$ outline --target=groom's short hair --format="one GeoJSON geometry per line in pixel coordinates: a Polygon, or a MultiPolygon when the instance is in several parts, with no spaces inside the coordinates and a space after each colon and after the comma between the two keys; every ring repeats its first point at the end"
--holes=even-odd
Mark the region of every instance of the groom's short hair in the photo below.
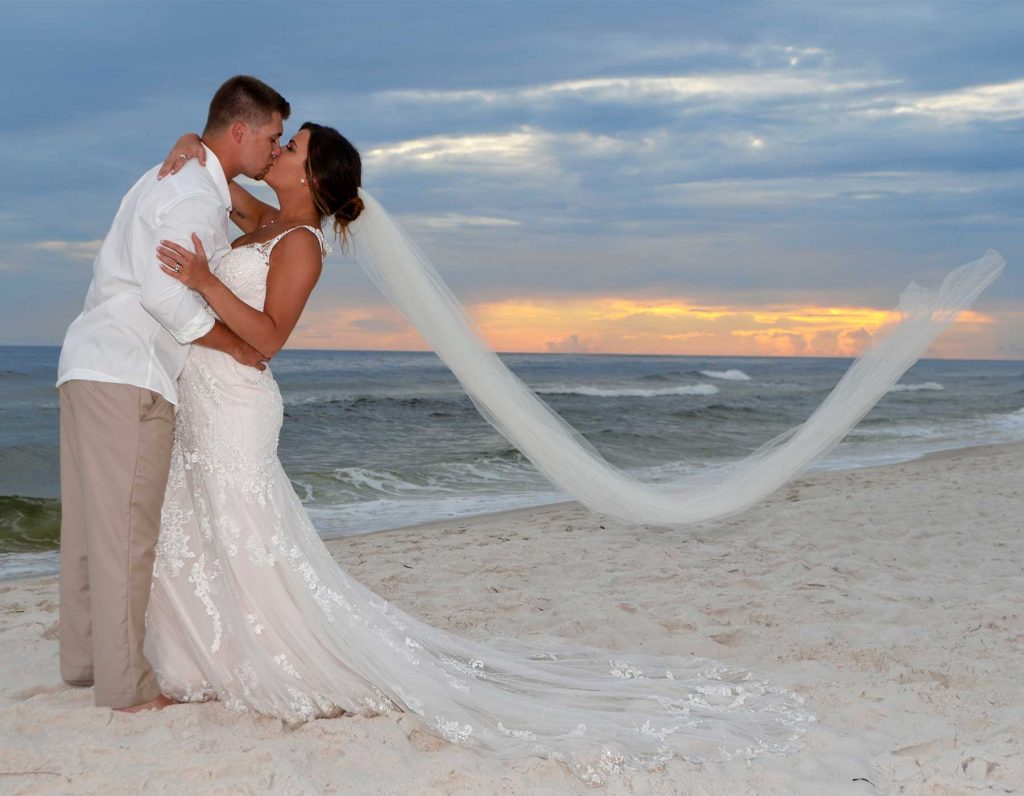
{"type": "Polygon", "coordinates": [[[269,122],[272,114],[277,111],[285,121],[290,115],[290,105],[278,92],[262,81],[254,77],[239,74],[227,80],[217,91],[211,101],[208,117],[204,131],[205,135],[221,132],[236,121],[241,121],[253,127],[258,127],[269,122]]]}

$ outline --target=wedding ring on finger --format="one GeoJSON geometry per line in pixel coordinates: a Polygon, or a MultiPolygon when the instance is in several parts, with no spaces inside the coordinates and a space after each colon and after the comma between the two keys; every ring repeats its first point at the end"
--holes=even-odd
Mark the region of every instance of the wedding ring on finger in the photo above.
{"type": "Polygon", "coordinates": [[[187,161],[190,157],[191,156],[184,154],[180,154],[179,157],[187,161]]]}
{"type": "Polygon", "coordinates": [[[180,272],[181,270],[182,265],[180,263],[176,263],[176,264],[170,267],[176,272],[180,272]]]}

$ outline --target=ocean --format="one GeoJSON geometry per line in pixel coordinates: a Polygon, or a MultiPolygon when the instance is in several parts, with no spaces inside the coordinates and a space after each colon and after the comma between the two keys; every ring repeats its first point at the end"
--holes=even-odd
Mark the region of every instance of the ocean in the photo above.
{"type": "MultiPolygon", "coordinates": [[[[520,453],[483,421],[450,372],[433,353],[292,350],[280,353],[271,364],[284,398],[286,416],[280,446],[282,463],[322,537],[348,536],[424,522],[567,500],[520,453]]],[[[649,480],[665,480],[743,456],[779,433],[805,420],[851,364],[845,359],[537,354],[502,354],[501,359],[613,463],[649,480]]],[[[843,469],[909,460],[929,452],[973,445],[1024,440],[1024,362],[921,360],[816,469],[843,469]]],[[[59,405],[54,384],[59,348],[0,346],[0,580],[57,572],[59,528],[59,405]]]]}

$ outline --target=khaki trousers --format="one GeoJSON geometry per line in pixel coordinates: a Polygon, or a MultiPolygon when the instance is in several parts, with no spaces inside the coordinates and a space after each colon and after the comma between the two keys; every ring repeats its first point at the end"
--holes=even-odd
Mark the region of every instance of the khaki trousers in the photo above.
{"type": "Polygon", "coordinates": [[[95,685],[95,704],[115,708],[129,707],[156,698],[160,692],[152,667],[143,654],[145,624],[163,499],[169,471],[174,412],[173,405],[154,391],[129,385],[73,379],[60,385],[61,535],[60,541],[59,630],[61,678],[72,685],[95,685]]]}

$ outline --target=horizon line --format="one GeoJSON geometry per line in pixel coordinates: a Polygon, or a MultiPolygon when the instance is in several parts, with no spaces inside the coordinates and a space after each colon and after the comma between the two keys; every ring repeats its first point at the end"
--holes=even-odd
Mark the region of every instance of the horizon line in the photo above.
{"type": "MultiPolygon", "coordinates": [[[[801,354],[783,355],[759,354],[755,355],[737,354],[688,354],[593,352],[513,351],[493,351],[496,355],[531,356],[611,356],[622,357],[726,359],[796,359],[819,360],[839,360],[854,361],[858,356],[799,355],[801,354]]],[[[295,347],[282,349],[280,353],[304,351],[334,353],[367,353],[438,354],[432,349],[359,349],[333,348],[295,347]]],[[[1024,362],[1024,358],[999,358],[983,357],[979,358],[945,357],[920,357],[917,361],[986,362],[1024,362]]],[[[0,348],[62,348],[59,344],[0,343],[0,348]]]]}

